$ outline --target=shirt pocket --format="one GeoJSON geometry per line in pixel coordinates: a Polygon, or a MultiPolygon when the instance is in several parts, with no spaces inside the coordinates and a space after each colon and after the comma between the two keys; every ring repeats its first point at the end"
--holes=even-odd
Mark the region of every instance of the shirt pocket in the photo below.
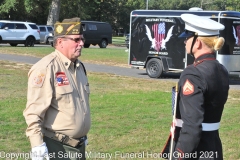
{"type": "Polygon", "coordinates": [[[56,100],[58,104],[58,107],[61,108],[73,108],[74,106],[72,102],[73,90],[73,88],[69,85],[65,85],[63,86],[57,86],[56,89],[56,100]]]}

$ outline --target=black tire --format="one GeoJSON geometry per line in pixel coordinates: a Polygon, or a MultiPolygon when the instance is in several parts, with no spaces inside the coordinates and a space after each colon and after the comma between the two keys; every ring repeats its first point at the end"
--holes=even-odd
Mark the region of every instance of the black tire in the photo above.
{"type": "Polygon", "coordinates": [[[14,43],[10,43],[11,46],[17,46],[19,44],[14,43]]]}
{"type": "Polygon", "coordinates": [[[89,48],[90,46],[90,44],[84,44],[84,48],[89,48]]]}
{"type": "Polygon", "coordinates": [[[47,38],[46,43],[47,44],[51,44],[49,42],[49,38],[47,38]]]}
{"type": "Polygon", "coordinates": [[[32,37],[28,37],[26,40],[24,45],[26,46],[24,47],[33,47],[35,42],[35,39],[32,37]]]}
{"type": "Polygon", "coordinates": [[[149,77],[153,78],[157,78],[161,77],[161,76],[163,72],[163,67],[162,62],[161,60],[156,58],[154,58],[150,59],[147,63],[146,67],[146,71],[149,77]]]}
{"type": "Polygon", "coordinates": [[[98,44],[100,48],[106,48],[108,44],[106,40],[104,39],[103,38],[99,44],[98,44]]]}

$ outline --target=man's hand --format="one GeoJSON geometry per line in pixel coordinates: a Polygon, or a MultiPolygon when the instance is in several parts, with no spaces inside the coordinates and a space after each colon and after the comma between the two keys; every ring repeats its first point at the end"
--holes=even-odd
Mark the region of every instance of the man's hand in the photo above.
{"type": "Polygon", "coordinates": [[[46,160],[49,160],[48,150],[46,145],[44,141],[44,143],[42,145],[38,146],[32,148],[32,160],[44,160],[42,159],[46,158],[46,160]]]}

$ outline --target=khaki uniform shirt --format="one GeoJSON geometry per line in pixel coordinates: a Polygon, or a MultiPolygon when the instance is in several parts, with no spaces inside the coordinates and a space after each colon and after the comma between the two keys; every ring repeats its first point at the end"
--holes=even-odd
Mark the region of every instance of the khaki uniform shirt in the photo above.
{"type": "Polygon", "coordinates": [[[44,128],[67,135],[73,138],[79,138],[86,135],[90,128],[91,122],[90,118],[89,97],[90,92],[88,80],[85,74],[84,69],[79,60],[76,61],[76,68],[73,63],[61,53],[56,50],[42,59],[34,65],[33,65],[28,74],[29,79],[28,82],[28,89],[26,109],[24,110],[23,114],[26,120],[27,126],[26,134],[29,138],[32,147],[40,145],[44,142],[42,136],[44,133],[44,128]]]}

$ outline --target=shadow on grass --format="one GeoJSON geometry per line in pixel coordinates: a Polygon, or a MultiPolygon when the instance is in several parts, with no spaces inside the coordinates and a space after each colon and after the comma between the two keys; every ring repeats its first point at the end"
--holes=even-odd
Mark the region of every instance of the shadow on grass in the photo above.
{"type": "MultiPolygon", "coordinates": [[[[165,78],[174,79],[179,79],[180,77],[180,73],[163,73],[161,77],[156,79],[167,79],[165,78]]],[[[144,75],[148,76],[147,73],[137,73],[140,75],[144,75]]]]}

